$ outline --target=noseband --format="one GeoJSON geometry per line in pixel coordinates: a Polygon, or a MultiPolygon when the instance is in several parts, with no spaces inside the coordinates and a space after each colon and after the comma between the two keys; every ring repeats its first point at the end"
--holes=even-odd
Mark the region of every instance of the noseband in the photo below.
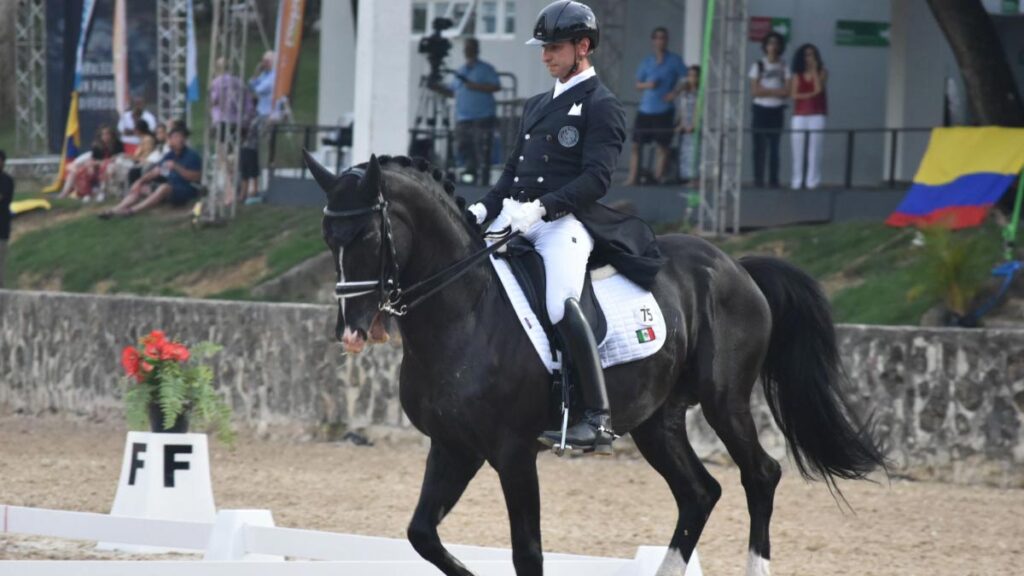
{"type": "MultiPolygon", "coordinates": [[[[417,282],[405,289],[399,285],[400,272],[389,212],[389,204],[384,195],[385,182],[382,177],[376,204],[367,207],[348,210],[332,210],[325,205],[323,213],[326,218],[352,218],[380,212],[380,224],[381,246],[379,257],[379,272],[377,280],[342,282],[336,283],[334,292],[340,308],[343,300],[378,292],[378,310],[391,315],[401,317],[428,298],[469,271],[471,267],[499,249],[518,234],[506,230],[498,236],[488,235],[495,242],[421,281],[417,282]]],[[[342,175],[354,175],[361,180],[365,175],[365,169],[353,167],[346,170],[342,175]]],[[[339,271],[342,265],[339,261],[339,271]]]]}

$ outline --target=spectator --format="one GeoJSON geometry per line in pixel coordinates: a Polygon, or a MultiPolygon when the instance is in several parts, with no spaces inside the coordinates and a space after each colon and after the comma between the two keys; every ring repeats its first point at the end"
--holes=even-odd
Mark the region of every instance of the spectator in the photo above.
{"type": "Polygon", "coordinates": [[[153,134],[155,141],[155,150],[161,154],[161,156],[166,153],[167,149],[166,141],[167,139],[167,126],[162,123],[158,123],[153,130],[153,134]]]}
{"type": "Polygon", "coordinates": [[[101,213],[100,217],[105,219],[114,216],[127,217],[152,207],[166,200],[175,206],[184,206],[198,197],[198,185],[202,172],[202,159],[199,154],[187,146],[188,129],[182,124],[175,124],[167,138],[171,149],[160,162],[133,184],[129,193],[120,204],[111,210],[101,213]]]}
{"type": "Polygon", "coordinates": [[[636,76],[636,89],[642,91],[642,97],[635,120],[629,172],[625,185],[633,185],[637,183],[642,148],[646,143],[655,142],[656,154],[654,178],[659,182],[663,181],[668,163],[670,144],[674,134],[675,113],[674,100],[678,95],[677,86],[686,76],[687,70],[681,57],[667,50],[668,42],[668,30],[662,26],[654,29],[651,36],[654,53],[646,57],[639,66],[636,76]]]}
{"type": "Polygon", "coordinates": [[[784,112],[788,90],[789,73],[781,58],[785,48],[785,38],[773,31],[762,40],[762,48],[765,55],[752,66],[748,75],[751,81],[751,93],[753,97],[752,120],[755,187],[764,187],[765,155],[768,154],[769,187],[779,188],[779,145],[784,122],[784,112]]]}
{"type": "Polygon", "coordinates": [[[225,128],[233,134],[242,119],[242,111],[244,104],[245,83],[240,78],[227,72],[225,58],[217,58],[216,64],[216,76],[211,83],[209,91],[210,121],[221,130],[225,128]]]}
{"type": "MultiPolygon", "coordinates": [[[[100,127],[90,149],[90,157],[80,162],[76,159],[73,177],[68,178],[74,183],[69,187],[67,181],[64,190],[59,197],[67,197],[72,193],[85,201],[89,201],[92,197],[94,187],[105,179],[107,170],[124,151],[124,147],[117,132],[111,126],[105,125],[100,127]]],[[[104,200],[102,193],[96,199],[100,201],[104,200]]]]}
{"type": "Polygon", "coordinates": [[[459,154],[466,164],[461,180],[465,183],[479,183],[486,186],[490,184],[491,153],[496,122],[496,107],[494,93],[500,90],[500,81],[493,65],[479,59],[479,40],[471,37],[465,40],[464,49],[465,64],[453,73],[455,78],[449,86],[433,85],[429,88],[455,100],[456,136],[459,154]]]}
{"type": "Polygon", "coordinates": [[[246,204],[260,203],[259,190],[259,179],[260,175],[259,158],[259,149],[261,132],[265,124],[269,123],[269,117],[256,114],[255,95],[248,89],[245,96],[246,104],[243,108],[243,130],[240,148],[239,168],[242,186],[240,199],[246,204]]]}
{"type": "Polygon", "coordinates": [[[14,180],[4,171],[6,160],[6,153],[0,149],[0,288],[4,288],[5,276],[5,265],[7,245],[10,234],[11,213],[10,208],[13,199],[14,191],[14,180]]]}
{"type": "Polygon", "coordinates": [[[140,120],[144,120],[151,129],[157,125],[157,121],[154,115],[145,109],[145,100],[139,96],[132,99],[132,107],[123,113],[117,126],[118,132],[124,137],[130,137],[130,143],[136,143],[137,131],[137,124],[140,120]]]}
{"type": "Polygon", "coordinates": [[[136,132],[139,142],[134,151],[130,154],[123,155],[107,171],[106,183],[108,191],[113,187],[119,188],[122,196],[125,187],[135,183],[148,168],[149,164],[157,162],[159,158],[154,160],[150,158],[156,153],[156,140],[145,120],[139,120],[136,125],[136,132]]]}
{"type": "Polygon", "coordinates": [[[274,51],[266,51],[263,56],[255,71],[254,75],[249,81],[249,86],[257,98],[257,115],[265,117],[269,117],[273,111],[273,90],[276,78],[275,72],[273,68],[275,55],[274,51]]]}
{"type": "Polygon", "coordinates": [[[246,204],[260,203],[259,190],[259,154],[260,140],[262,133],[269,125],[274,111],[273,90],[276,76],[273,68],[275,56],[274,51],[266,51],[257,67],[255,74],[249,81],[248,85],[256,99],[256,116],[246,124],[247,130],[243,137],[240,158],[240,170],[243,183],[242,190],[242,198],[246,204]]]}
{"type": "Polygon", "coordinates": [[[687,77],[680,99],[680,114],[676,128],[681,134],[678,160],[679,164],[679,177],[685,183],[695,179],[698,173],[694,169],[697,152],[696,148],[695,125],[701,68],[697,65],[689,66],[687,77]]]}
{"type": "Polygon", "coordinates": [[[826,94],[827,72],[822,61],[818,48],[812,44],[804,44],[794,54],[792,65],[791,97],[794,102],[794,109],[791,121],[791,133],[793,162],[792,189],[799,189],[805,185],[809,189],[817,189],[821,179],[821,159],[827,111],[827,101],[826,94]],[[806,180],[804,176],[805,146],[807,155],[806,180]],[[804,143],[809,137],[809,143],[804,143]]]}

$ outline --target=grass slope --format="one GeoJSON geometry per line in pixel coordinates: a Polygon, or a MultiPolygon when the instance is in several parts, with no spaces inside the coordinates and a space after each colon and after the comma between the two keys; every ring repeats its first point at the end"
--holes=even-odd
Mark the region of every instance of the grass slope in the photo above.
{"type": "MultiPolygon", "coordinates": [[[[9,275],[19,287],[27,289],[56,289],[78,292],[106,292],[243,299],[251,298],[251,288],[322,252],[318,210],[261,206],[245,207],[228,227],[194,230],[185,212],[165,210],[121,220],[101,221],[95,217],[96,207],[83,206],[76,201],[58,201],[53,212],[16,219],[8,261],[9,275]]],[[[914,231],[870,223],[846,223],[829,225],[801,226],[756,232],[718,242],[730,255],[765,254],[780,256],[800,266],[824,284],[839,322],[882,324],[917,324],[922,314],[940,301],[941,294],[923,289],[932,279],[925,249],[912,244],[914,231]]],[[[957,232],[954,240],[970,245],[969,275],[981,281],[987,278],[991,267],[1001,261],[1001,241],[998,229],[990,224],[978,229],[957,232]]]]}
{"type": "Polygon", "coordinates": [[[127,219],[100,221],[92,209],[65,209],[55,214],[35,215],[31,218],[63,216],[63,221],[16,236],[10,247],[8,264],[10,277],[22,288],[55,288],[75,292],[122,292],[153,295],[247,298],[251,287],[276,276],[323,250],[320,234],[320,216],[316,210],[255,206],[246,208],[231,225],[219,228],[193,229],[189,216],[180,211],[160,211],[127,219]]]}
{"type": "MultiPolygon", "coordinates": [[[[913,245],[914,230],[892,228],[876,223],[851,222],[838,224],[792,227],[752,233],[721,243],[722,248],[732,255],[765,254],[780,256],[794,263],[810,273],[822,283],[832,303],[835,319],[840,322],[876,324],[917,324],[925,311],[940,302],[939,294],[923,290],[932,278],[924,249],[913,245]]],[[[972,257],[968,275],[981,283],[986,279],[992,266],[1001,262],[1001,236],[996,226],[988,224],[980,228],[955,232],[955,241],[969,244],[972,257]]]]}

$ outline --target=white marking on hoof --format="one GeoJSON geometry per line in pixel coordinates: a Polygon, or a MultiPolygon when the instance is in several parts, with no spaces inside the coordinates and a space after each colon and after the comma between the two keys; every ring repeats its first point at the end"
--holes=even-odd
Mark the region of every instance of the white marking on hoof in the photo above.
{"type": "Polygon", "coordinates": [[[669,548],[655,576],[685,576],[687,564],[683,558],[681,553],[676,547],[669,547],[669,548]]]}
{"type": "Polygon", "coordinates": [[[747,576],[770,576],[770,561],[763,558],[755,551],[751,550],[749,554],[747,572],[747,576]]]}

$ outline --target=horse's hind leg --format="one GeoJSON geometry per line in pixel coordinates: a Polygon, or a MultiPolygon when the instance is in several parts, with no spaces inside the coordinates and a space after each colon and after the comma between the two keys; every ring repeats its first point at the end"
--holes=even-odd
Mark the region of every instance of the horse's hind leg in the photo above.
{"type": "Polygon", "coordinates": [[[630,433],[645,458],[666,480],[677,503],[679,513],[676,527],[666,556],[657,572],[658,576],[683,576],[704,527],[721,493],[720,485],[710,474],[696,455],[688,441],[685,425],[686,407],[682,405],[674,406],[670,403],[662,408],[630,433]]]}
{"type": "Polygon", "coordinates": [[[444,548],[437,531],[437,527],[444,517],[455,505],[482,464],[483,460],[474,456],[469,456],[433,441],[428,457],[424,479],[418,503],[407,531],[408,539],[417,552],[447,575],[472,576],[471,572],[466,568],[444,548]]]}
{"type": "Polygon", "coordinates": [[[733,347],[730,358],[715,357],[716,385],[712,390],[703,386],[700,395],[704,416],[726,447],[730,455],[740,469],[742,483],[745,490],[751,524],[749,539],[748,576],[769,576],[770,547],[769,530],[775,490],[781,476],[781,469],[777,461],[770,457],[760,444],[750,409],[750,394],[756,379],[760,355],[742,353],[746,343],[740,342],[733,347]]]}

